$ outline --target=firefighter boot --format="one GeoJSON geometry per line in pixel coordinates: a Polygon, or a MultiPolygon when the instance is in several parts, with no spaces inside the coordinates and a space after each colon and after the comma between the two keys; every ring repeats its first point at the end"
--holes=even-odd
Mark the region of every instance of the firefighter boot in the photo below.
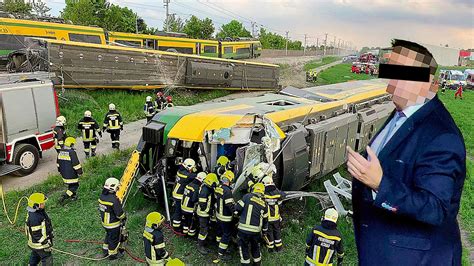
{"type": "Polygon", "coordinates": [[[90,157],[90,153],[89,152],[85,152],[85,155],[86,159],[90,157]]]}
{"type": "Polygon", "coordinates": [[[206,255],[210,252],[209,251],[204,245],[204,243],[199,242],[198,245],[197,249],[199,253],[204,254],[202,255],[206,255]]]}
{"type": "Polygon", "coordinates": [[[96,151],[94,148],[91,152],[91,157],[95,157],[96,155],[96,151]]]}

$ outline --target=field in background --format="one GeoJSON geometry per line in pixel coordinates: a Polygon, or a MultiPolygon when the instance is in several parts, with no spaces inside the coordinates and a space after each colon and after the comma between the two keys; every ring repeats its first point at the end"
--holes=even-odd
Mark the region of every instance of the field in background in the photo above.
{"type": "Polygon", "coordinates": [[[324,57],[320,60],[314,60],[310,61],[304,65],[304,71],[307,71],[312,69],[317,68],[324,65],[329,64],[336,61],[340,59],[340,57],[330,56],[326,56],[328,57],[324,57]]]}
{"type": "MultiPolygon", "coordinates": [[[[59,100],[61,115],[65,116],[67,120],[67,133],[73,136],[79,136],[79,132],[77,129],[77,124],[86,110],[90,110],[93,116],[102,127],[104,117],[108,110],[109,103],[114,103],[124,119],[124,124],[145,118],[143,107],[146,96],[156,97],[154,91],[97,90],[86,90],[66,89],[61,95],[59,100]]],[[[228,95],[231,92],[220,90],[212,90],[192,91],[181,89],[176,89],[171,92],[175,105],[190,105],[228,95]]]]}
{"type": "Polygon", "coordinates": [[[365,80],[374,78],[377,76],[372,76],[365,74],[357,74],[351,72],[351,68],[352,64],[348,63],[342,63],[344,64],[339,64],[331,67],[319,73],[318,72],[317,81],[314,83],[318,86],[350,81],[357,80],[365,80]]]}

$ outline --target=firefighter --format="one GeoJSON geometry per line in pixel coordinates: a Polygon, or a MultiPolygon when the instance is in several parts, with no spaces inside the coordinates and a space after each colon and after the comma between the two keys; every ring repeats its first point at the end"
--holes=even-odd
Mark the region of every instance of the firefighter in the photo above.
{"type": "Polygon", "coordinates": [[[268,223],[268,206],[264,199],[264,194],[265,188],[262,183],[258,183],[253,186],[252,193],[247,194],[236,204],[235,211],[240,217],[238,227],[239,246],[240,250],[241,262],[242,265],[251,265],[251,256],[255,265],[261,265],[261,254],[260,247],[261,233],[267,231],[268,223]]]}
{"type": "Polygon", "coordinates": [[[121,202],[116,195],[119,185],[119,180],[113,177],[109,177],[105,182],[103,190],[98,201],[99,203],[99,209],[102,225],[106,232],[106,234],[103,246],[103,252],[104,256],[108,256],[109,260],[114,260],[123,254],[123,250],[120,249],[121,232],[126,220],[126,215],[123,210],[121,202]]]}
{"type": "Polygon", "coordinates": [[[214,196],[214,190],[218,183],[218,179],[216,173],[209,173],[204,180],[204,181],[199,190],[198,206],[197,210],[197,214],[199,218],[199,225],[198,246],[198,250],[201,254],[205,255],[209,253],[205,246],[206,241],[209,229],[210,219],[213,214],[214,205],[215,201],[214,196]]]}
{"type": "Polygon", "coordinates": [[[64,142],[64,146],[58,154],[57,159],[57,166],[60,173],[63,179],[64,184],[67,185],[67,190],[61,196],[59,201],[62,205],[66,199],[77,200],[77,195],[76,193],[79,187],[79,177],[82,175],[83,171],[76,152],[74,149],[74,145],[76,144],[76,140],[72,137],[68,137],[64,142]]]}
{"type": "Polygon", "coordinates": [[[280,208],[281,200],[284,198],[285,194],[277,188],[273,181],[272,175],[266,175],[262,181],[265,187],[265,194],[264,198],[267,203],[268,207],[268,229],[265,235],[268,250],[271,252],[275,251],[280,252],[283,246],[281,238],[281,221],[280,208]]]}
{"type": "Polygon", "coordinates": [[[262,179],[264,176],[265,175],[263,169],[262,171],[262,166],[261,164],[257,164],[252,168],[250,173],[246,178],[246,180],[243,186],[242,185],[242,190],[247,191],[245,192],[250,193],[252,191],[252,187],[262,179]]]}
{"type": "Polygon", "coordinates": [[[166,99],[165,98],[163,92],[160,91],[156,93],[155,105],[158,112],[159,109],[160,111],[163,110],[166,103],[166,99]]]}
{"type": "Polygon", "coordinates": [[[230,170],[229,167],[230,159],[229,161],[228,157],[222,155],[218,158],[216,168],[215,166],[215,171],[214,171],[217,176],[220,177],[228,170],[230,170]]]}
{"type": "Polygon", "coordinates": [[[26,220],[25,229],[28,240],[28,245],[32,252],[31,253],[29,261],[29,265],[37,265],[41,262],[42,265],[53,265],[53,259],[51,251],[51,247],[53,246],[53,231],[52,224],[50,219],[45,211],[45,205],[47,198],[43,193],[32,193],[28,199],[27,215],[26,220]]]}
{"type": "Polygon", "coordinates": [[[214,262],[218,262],[221,260],[229,260],[230,258],[227,252],[228,246],[231,239],[233,229],[233,225],[232,221],[235,204],[230,186],[234,178],[234,174],[230,171],[226,171],[221,178],[221,184],[215,189],[216,207],[216,214],[218,226],[217,236],[216,239],[219,244],[218,247],[218,258],[214,262]]]}
{"type": "Polygon", "coordinates": [[[461,84],[459,84],[459,85],[454,96],[455,96],[455,99],[457,99],[458,95],[462,101],[463,97],[462,96],[463,92],[463,88],[461,84]]]}
{"type": "Polygon", "coordinates": [[[109,105],[109,111],[106,115],[104,119],[103,127],[103,131],[107,131],[110,135],[112,143],[112,148],[119,149],[120,145],[120,133],[123,129],[123,121],[121,116],[119,112],[116,111],[116,106],[112,103],[110,104],[109,105]]]}
{"type": "Polygon", "coordinates": [[[166,103],[164,105],[163,109],[168,109],[166,108],[174,107],[173,101],[172,100],[172,96],[167,96],[166,99],[166,103]]]}
{"type": "Polygon", "coordinates": [[[334,253],[336,253],[338,266],[342,265],[344,253],[343,245],[341,235],[337,228],[338,212],[333,208],[328,208],[325,212],[321,225],[316,225],[306,239],[306,254],[305,265],[312,266],[326,266],[333,265],[334,257],[334,253]]]}
{"type": "Polygon", "coordinates": [[[151,120],[155,114],[156,112],[155,108],[156,108],[155,104],[152,102],[152,98],[151,96],[147,96],[146,99],[146,101],[144,105],[144,111],[147,121],[147,122],[151,120]]]}
{"type": "Polygon", "coordinates": [[[78,128],[82,133],[82,137],[86,158],[93,157],[96,155],[96,148],[99,141],[98,136],[102,137],[102,133],[99,125],[96,120],[92,118],[91,111],[88,110],[84,112],[84,117],[80,120],[78,124],[78,128]]]}
{"type": "Polygon", "coordinates": [[[184,218],[183,221],[183,233],[191,237],[194,237],[196,233],[196,223],[194,214],[195,214],[199,196],[199,189],[202,183],[206,176],[206,172],[200,172],[193,181],[186,185],[183,195],[183,199],[181,202],[181,210],[184,218]]]}
{"type": "Polygon", "coordinates": [[[179,231],[181,226],[182,217],[181,206],[181,202],[183,198],[183,194],[186,187],[190,182],[192,182],[196,175],[196,165],[194,159],[189,158],[184,160],[184,161],[179,167],[176,175],[176,179],[172,194],[174,202],[174,209],[172,217],[172,226],[175,231],[179,231]]]}
{"type": "Polygon", "coordinates": [[[63,116],[59,116],[56,120],[54,129],[53,130],[55,144],[55,148],[58,154],[63,145],[64,145],[64,141],[67,137],[66,129],[65,128],[66,122],[66,118],[63,116]]]}
{"type": "Polygon", "coordinates": [[[147,265],[165,265],[165,260],[169,259],[169,253],[165,249],[165,245],[164,238],[162,230],[162,224],[165,219],[160,213],[156,212],[152,212],[147,215],[146,220],[145,228],[143,234],[144,248],[146,259],[147,265]]]}

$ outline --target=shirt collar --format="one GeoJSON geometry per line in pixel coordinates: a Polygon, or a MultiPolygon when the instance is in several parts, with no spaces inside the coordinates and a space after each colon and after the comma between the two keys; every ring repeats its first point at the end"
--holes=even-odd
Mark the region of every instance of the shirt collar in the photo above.
{"type": "Polygon", "coordinates": [[[422,104],[414,105],[406,107],[403,111],[402,111],[404,115],[405,115],[407,119],[408,118],[411,116],[424,105],[424,103],[422,104]]]}

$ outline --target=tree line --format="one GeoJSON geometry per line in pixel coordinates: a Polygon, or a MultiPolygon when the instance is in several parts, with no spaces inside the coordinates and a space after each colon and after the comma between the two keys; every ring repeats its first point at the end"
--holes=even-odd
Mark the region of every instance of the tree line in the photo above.
{"type": "MultiPolygon", "coordinates": [[[[66,5],[60,13],[60,18],[71,22],[76,25],[97,26],[109,31],[129,32],[130,33],[157,34],[161,29],[150,27],[146,24],[144,19],[131,9],[113,4],[105,0],[65,0],[66,5]]],[[[162,30],[169,28],[169,32],[184,33],[190,38],[203,39],[208,39],[217,38],[221,39],[230,38],[234,39],[239,38],[251,38],[252,34],[244,26],[241,22],[234,20],[222,25],[217,32],[213,21],[209,18],[201,19],[193,15],[184,20],[180,17],[172,13],[164,22],[162,30]]],[[[47,16],[50,9],[41,0],[37,0],[25,2],[25,0],[4,0],[0,5],[0,11],[26,15],[30,15],[47,16]]],[[[285,49],[287,44],[289,50],[299,50],[303,49],[301,41],[288,40],[288,44],[285,37],[273,32],[268,32],[261,27],[258,38],[264,49],[285,49]]]]}

